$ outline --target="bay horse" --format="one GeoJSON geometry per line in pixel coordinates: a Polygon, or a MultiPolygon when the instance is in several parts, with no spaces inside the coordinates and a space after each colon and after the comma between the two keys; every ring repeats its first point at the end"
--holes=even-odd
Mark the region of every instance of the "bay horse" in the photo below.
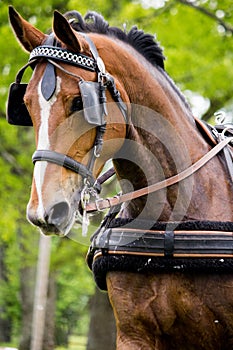
{"type": "Polygon", "coordinates": [[[110,267],[105,272],[106,279],[105,283],[114,311],[117,328],[117,350],[180,349],[229,350],[233,348],[233,316],[232,233],[233,205],[230,154],[225,130],[215,146],[215,129],[208,138],[204,136],[184,97],[164,70],[164,57],[161,49],[152,36],[134,27],[127,33],[109,25],[102,17],[94,12],[89,12],[84,19],[75,10],[62,16],[58,11],[54,11],[53,28],[50,34],[44,34],[20,16],[11,6],[9,12],[10,23],[20,43],[30,54],[30,60],[19,72],[9,94],[8,109],[8,122],[19,125],[33,125],[35,131],[36,151],[33,156],[35,166],[30,199],[27,209],[27,219],[45,234],[67,235],[80,216],[85,224],[90,211],[111,207],[110,212],[93,238],[95,245],[91,247],[88,260],[94,267],[106,263],[110,267]],[[98,197],[100,187],[97,179],[108,159],[113,159],[114,168],[123,194],[103,200],[98,197]],[[22,75],[29,65],[34,70],[28,85],[21,84],[22,75]],[[119,267],[118,261],[131,267],[119,267]],[[116,266],[111,268],[110,259],[116,266]],[[187,233],[187,222],[191,227],[187,233]],[[148,244],[149,254],[145,254],[148,244]],[[153,264],[155,271],[149,268],[153,264]],[[200,229],[193,228],[192,223],[200,229]]]}

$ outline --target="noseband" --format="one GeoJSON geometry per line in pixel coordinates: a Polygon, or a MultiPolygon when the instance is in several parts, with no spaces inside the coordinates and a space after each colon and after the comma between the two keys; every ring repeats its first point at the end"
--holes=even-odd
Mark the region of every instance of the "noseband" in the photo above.
{"type": "Polygon", "coordinates": [[[85,38],[89,45],[93,58],[79,53],[77,54],[61,48],[55,39],[53,34],[49,35],[44,45],[34,48],[31,53],[29,61],[17,74],[15,83],[11,84],[8,100],[7,113],[7,119],[10,124],[32,126],[32,122],[23,100],[27,85],[20,83],[25,70],[29,66],[35,66],[41,59],[47,61],[47,63],[42,80],[41,91],[45,99],[48,100],[53,96],[56,86],[56,78],[55,67],[67,74],[79,78],[79,87],[82,99],[85,119],[88,123],[96,127],[96,136],[90,159],[87,166],[64,154],[49,150],[36,150],[32,157],[33,164],[39,161],[45,161],[56,164],[72,171],[80,175],[83,179],[87,188],[89,188],[97,194],[101,192],[101,186],[96,180],[93,175],[93,169],[95,161],[100,155],[103,143],[103,138],[106,128],[105,116],[107,115],[106,98],[106,89],[108,89],[113,99],[117,104],[126,122],[127,122],[127,109],[125,104],[122,100],[119,92],[116,88],[114,78],[105,72],[105,66],[94,44],[86,34],[80,33],[85,38]],[[82,80],[80,77],[60,66],[60,62],[79,67],[97,73],[97,82],[90,82],[82,80]],[[23,117],[21,121],[21,114],[23,117]]]}

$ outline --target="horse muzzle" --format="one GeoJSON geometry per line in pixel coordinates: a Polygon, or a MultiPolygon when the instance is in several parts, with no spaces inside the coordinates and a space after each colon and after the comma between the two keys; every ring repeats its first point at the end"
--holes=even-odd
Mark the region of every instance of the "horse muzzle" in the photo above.
{"type": "Polygon", "coordinates": [[[30,223],[38,227],[43,234],[50,235],[67,236],[75,222],[76,215],[79,210],[73,210],[74,206],[70,205],[65,199],[61,201],[56,203],[47,208],[40,212],[37,208],[33,208],[29,202],[27,209],[27,218],[30,223]]]}

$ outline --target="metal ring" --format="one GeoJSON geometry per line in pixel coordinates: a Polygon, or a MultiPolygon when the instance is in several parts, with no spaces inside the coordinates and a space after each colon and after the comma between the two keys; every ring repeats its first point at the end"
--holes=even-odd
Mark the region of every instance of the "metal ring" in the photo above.
{"type": "Polygon", "coordinates": [[[225,133],[229,130],[233,130],[233,126],[229,126],[227,127],[223,130],[221,134],[222,134],[223,137],[228,137],[224,135],[226,134],[225,133]]]}
{"type": "Polygon", "coordinates": [[[99,202],[104,200],[102,199],[104,198],[98,198],[100,199],[96,199],[95,202],[97,210],[97,211],[101,212],[105,210],[106,209],[101,209],[99,206],[99,202]]]}

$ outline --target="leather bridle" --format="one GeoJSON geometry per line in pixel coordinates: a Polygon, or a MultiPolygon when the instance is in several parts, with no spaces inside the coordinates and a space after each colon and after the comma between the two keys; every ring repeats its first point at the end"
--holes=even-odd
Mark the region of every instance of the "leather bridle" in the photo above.
{"type": "MultiPolygon", "coordinates": [[[[105,67],[92,40],[85,33],[80,33],[88,41],[93,58],[91,58],[82,54],[74,54],[66,50],[56,46],[50,46],[51,40],[55,41],[53,35],[50,35],[46,41],[45,45],[36,48],[31,52],[29,62],[27,65],[20,70],[20,74],[17,75],[19,84],[25,69],[30,65],[30,61],[34,66],[41,59],[47,60],[47,68],[52,67],[57,68],[69,75],[79,78],[80,77],[63,68],[58,62],[62,62],[82,67],[83,68],[97,73],[98,80],[92,87],[91,82],[86,82],[80,79],[82,84],[82,88],[88,89],[84,97],[88,99],[88,92],[93,91],[93,87],[97,90],[93,94],[94,98],[98,99],[98,103],[102,106],[101,116],[93,121],[87,120],[90,124],[96,125],[96,135],[93,149],[91,151],[91,155],[87,166],[64,154],[49,150],[36,150],[32,157],[32,160],[34,164],[39,161],[45,161],[62,166],[78,174],[82,177],[85,184],[85,191],[93,194],[97,197],[101,190],[101,183],[95,179],[93,175],[93,168],[96,160],[100,155],[103,143],[103,138],[106,128],[106,123],[104,118],[107,113],[105,90],[108,89],[113,99],[117,104],[124,118],[125,122],[127,122],[127,108],[125,104],[122,100],[119,92],[116,88],[114,78],[105,72],[105,67]]],[[[52,94],[44,89],[42,92],[47,100],[51,99],[52,94]]],[[[53,81],[55,81],[55,77],[48,77],[53,81]]],[[[49,90],[53,91],[56,89],[52,86],[49,90]]],[[[82,192],[84,197],[87,194],[82,192]]],[[[92,113],[96,112],[95,108],[92,113]]],[[[50,73],[53,71],[50,69],[50,73]]]]}

